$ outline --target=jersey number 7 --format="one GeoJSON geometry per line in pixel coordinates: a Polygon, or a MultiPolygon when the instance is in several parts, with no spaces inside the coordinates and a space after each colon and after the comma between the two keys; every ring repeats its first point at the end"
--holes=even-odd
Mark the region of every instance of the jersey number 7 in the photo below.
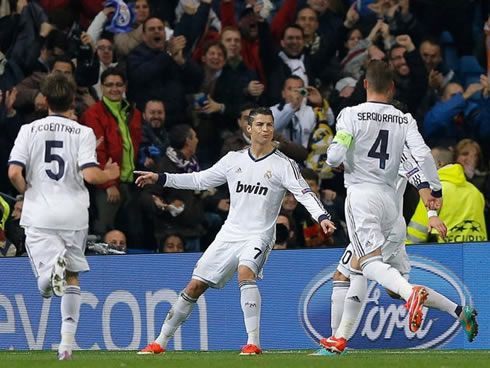
{"type": "Polygon", "coordinates": [[[385,169],[386,162],[389,158],[389,153],[388,155],[387,150],[389,131],[387,130],[380,130],[379,134],[371,148],[368,153],[368,157],[376,158],[380,160],[379,165],[380,169],[385,169]],[[379,146],[379,151],[377,150],[379,146]]]}

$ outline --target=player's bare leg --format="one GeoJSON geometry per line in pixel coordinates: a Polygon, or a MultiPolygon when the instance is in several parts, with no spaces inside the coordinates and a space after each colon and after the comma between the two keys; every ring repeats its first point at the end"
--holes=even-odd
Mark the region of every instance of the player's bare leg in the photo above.
{"type": "Polygon", "coordinates": [[[186,287],[180,294],[177,300],[168,312],[165,320],[162,326],[160,334],[155,341],[150,344],[137,354],[157,354],[164,353],[170,339],[181,324],[187,320],[195,305],[200,295],[201,295],[206,291],[209,286],[201,280],[192,279],[191,280],[186,287]]]}
{"type": "Polygon", "coordinates": [[[76,332],[80,314],[81,294],[80,290],[78,273],[66,271],[66,282],[67,286],[61,301],[61,315],[62,319],[61,332],[61,342],[58,349],[58,360],[70,360],[72,356],[73,343],[76,332]]]}
{"type": "Polygon", "coordinates": [[[256,274],[248,267],[241,264],[238,268],[238,279],[241,296],[241,305],[244,317],[244,321],[248,337],[247,345],[243,347],[241,355],[253,355],[260,354],[263,352],[260,348],[260,323],[261,301],[261,296],[256,281],[256,274]]]}

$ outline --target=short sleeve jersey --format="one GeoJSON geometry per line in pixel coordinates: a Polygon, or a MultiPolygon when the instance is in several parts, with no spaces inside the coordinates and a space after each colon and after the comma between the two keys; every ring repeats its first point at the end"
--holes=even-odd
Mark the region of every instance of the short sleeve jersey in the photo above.
{"type": "Polygon", "coordinates": [[[390,104],[378,102],[367,102],[353,107],[348,107],[342,110],[337,120],[337,131],[343,131],[352,137],[352,142],[346,153],[346,158],[344,162],[346,187],[355,184],[370,183],[387,185],[395,189],[395,180],[397,176],[406,140],[410,141],[412,149],[417,149],[425,144],[418,131],[416,122],[410,114],[405,114],[390,104]]]}
{"type": "Polygon", "coordinates": [[[89,196],[88,191],[84,184],[82,169],[92,166],[98,167],[96,155],[96,140],[92,129],[81,125],[74,121],[58,115],[51,115],[47,117],[22,126],[10,155],[9,165],[15,164],[24,167],[27,185],[20,225],[50,229],[71,230],[82,230],[88,228],[88,218],[89,196]]]}

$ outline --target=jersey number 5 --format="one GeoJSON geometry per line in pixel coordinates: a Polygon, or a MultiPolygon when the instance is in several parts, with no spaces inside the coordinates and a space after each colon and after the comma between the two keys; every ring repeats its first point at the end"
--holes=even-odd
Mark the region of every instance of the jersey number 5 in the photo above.
{"type": "Polygon", "coordinates": [[[389,131],[387,130],[380,130],[379,134],[371,148],[368,153],[368,157],[376,158],[380,160],[379,165],[380,169],[385,169],[386,162],[389,158],[389,153],[388,155],[387,150],[389,131]],[[379,151],[377,150],[379,146],[379,151]]]}
{"type": "Polygon", "coordinates": [[[63,177],[65,169],[65,162],[61,156],[51,152],[55,148],[63,148],[63,141],[49,140],[45,142],[45,163],[49,163],[53,161],[58,162],[59,169],[57,173],[55,173],[50,169],[45,170],[49,178],[58,181],[63,177]]]}

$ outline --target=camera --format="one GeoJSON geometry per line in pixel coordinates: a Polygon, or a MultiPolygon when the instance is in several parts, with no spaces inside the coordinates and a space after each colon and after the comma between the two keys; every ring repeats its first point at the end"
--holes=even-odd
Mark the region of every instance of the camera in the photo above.
{"type": "Polygon", "coordinates": [[[308,96],[309,93],[307,89],[303,87],[301,88],[299,88],[298,92],[300,96],[304,97],[308,96]]]}

